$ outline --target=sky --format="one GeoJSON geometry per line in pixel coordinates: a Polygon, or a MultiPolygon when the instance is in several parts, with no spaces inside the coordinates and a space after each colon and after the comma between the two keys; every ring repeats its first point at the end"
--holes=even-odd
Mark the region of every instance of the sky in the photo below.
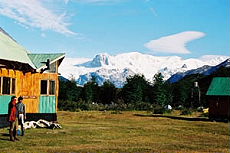
{"type": "Polygon", "coordinates": [[[206,55],[222,55],[229,56],[230,50],[230,0],[9,0],[0,0],[0,26],[16,40],[20,44],[33,53],[66,53],[66,57],[84,57],[91,58],[100,53],[107,53],[111,55],[136,51],[157,56],[180,56],[184,58],[197,58],[206,55]]]}

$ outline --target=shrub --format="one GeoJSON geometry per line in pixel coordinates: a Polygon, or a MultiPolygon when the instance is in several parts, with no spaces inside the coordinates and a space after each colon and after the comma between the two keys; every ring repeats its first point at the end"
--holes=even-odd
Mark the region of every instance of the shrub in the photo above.
{"type": "Polygon", "coordinates": [[[198,112],[202,112],[203,114],[204,110],[203,112],[204,107],[200,106],[202,107],[198,107],[197,110],[198,112]]]}
{"type": "Polygon", "coordinates": [[[207,112],[205,113],[203,113],[199,116],[202,117],[209,117],[209,113],[207,112]]]}
{"type": "Polygon", "coordinates": [[[169,114],[174,110],[170,109],[166,109],[165,108],[164,113],[169,114]]]}
{"type": "Polygon", "coordinates": [[[176,110],[183,110],[185,108],[181,105],[180,105],[176,107],[176,110]]]}
{"type": "Polygon", "coordinates": [[[141,110],[148,111],[153,109],[153,107],[150,103],[144,102],[138,102],[134,104],[134,109],[137,110],[141,110]]]}
{"type": "Polygon", "coordinates": [[[89,104],[89,110],[97,110],[101,111],[105,110],[105,106],[103,104],[99,103],[100,104],[96,103],[93,102],[89,104]]]}
{"type": "Polygon", "coordinates": [[[165,112],[165,108],[160,105],[154,105],[153,108],[153,114],[163,114],[165,112]]]}
{"type": "Polygon", "coordinates": [[[192,113],[191,109],[186,108],[182,110],[181,115],[191,115],[192,113]]]}
{"type": "Polygon", "coordinates": [[[66,110],[71,111],[75,111],[77,108],[77,103],[73,101],[65,100],[67,101],[62,101],[60,100],[58,104],[58,108],[61,110],[68,111],[66,110]]]}
{"type": "Polygon", "coordinates": [[[78,108],[74,111],[78,112],[81,112],[81,109],[78,108]]]}
{"type": "Polygon", "coordinates": [[[86,102],[81,99],[77,102],[77,108],[83,110],[90,110],[89,107],[89,103],[86,102]]]}

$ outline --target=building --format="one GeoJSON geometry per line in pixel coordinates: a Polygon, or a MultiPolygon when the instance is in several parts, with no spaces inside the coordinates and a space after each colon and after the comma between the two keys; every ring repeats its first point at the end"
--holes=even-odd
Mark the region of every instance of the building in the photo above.
{"type": "Polygon", "coordinates": [[[65,56],[65,53],[49,54],[37,54],[29,53],[25,48],[20,45],[2,29],[0,27],[0,126],[4,126],[7,122],[8,105],[12,96],[14,95],[18,97],[20,96],[24,97],[24,102],[26,105],[27,119],[30,120],[45,119],[51,121],[57,120],[56,111],[57,113],[58,95],[59,84],[58,75],[58,68],[65,56]]]}
{"type": "Polygon", "coordinates": [[[209,105],[209,118],[212,119],[226,119],[230,120],[230,77],[214,77],[212,81],[206,94],[207,96],[208,101],[209,105]]]}

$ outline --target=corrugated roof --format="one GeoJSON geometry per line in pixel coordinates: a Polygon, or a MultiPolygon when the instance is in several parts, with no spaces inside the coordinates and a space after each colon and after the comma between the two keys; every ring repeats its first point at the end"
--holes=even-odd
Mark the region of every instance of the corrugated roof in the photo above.
{"type": "Polygon", "coordinates": [[[45,64],[43,63],[40,62],[46,62],[48,58],[50,61],[50,63],[52,63],[64,57],[65,55],[65,53],[60,53],[44,54],[30,54],[32,53],[28,54],[29,57],[33,63],[36,67],[38,69],[39,69],[45,66],[45,64]]]}
{"type": "Polygon", "coordinates": [[[20,45],[10,37],[1,29],[0,32],[0,59],[11,61],[13,61],[23,63],[29,64],[32,68],[36,68],[35,67],[34,65],[30,59],[27,54],[27,50],[23,47],[20,45]]]}
{"type": "Polygon", "coordinates": [[[230,96],[230,77],[214,77],[212,81],[206,94],[207,95],[212,95],[215,96],[213,95],[217,96],[215,95],[222,96],[230,96]]]}

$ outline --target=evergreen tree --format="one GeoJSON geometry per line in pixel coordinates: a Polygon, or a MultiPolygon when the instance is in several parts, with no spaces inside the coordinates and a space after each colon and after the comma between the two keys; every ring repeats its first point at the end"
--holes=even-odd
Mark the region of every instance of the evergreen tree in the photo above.
{"type": "Polygon", "coordinates": [[[77,87],[76,83],[74,79],[69,80],[65,79],[59,79],[59,88],[60,86],[59,93],[59,99],[62,100],[77,101],[80,97],[82,90],[82,88],[81,87],[77,87]]]}
{"type": "Polygon", "coordinates": [[[154,103],[159,105],[164,106],[167,104],[167,94],[166,94],[167,92],[166,87],[164,83],[162,74],[160,73],[158,73],[154,75],[153,85],[153,89],[154,103]]]}
{"type": "Polygon", "coordinates": [[[106,81],[100,88],[100,103],[105,104],[111,104],[111,102],[115,102],[116,94],[116,88],[113,83],[112,83],[108,81],[106,81]]]}
{"type": "Polygon", "coordinates": [[[175,84],[173,87],[173,105],[174,107],[178,107],[179,105],[184,106],[186,106],[186,99],[188,99],[188,93],[187,95],[186,90],[184,86],[180,84],[175,84]]]}
{"type": "Polygon", "coordinates": [[[85,84],[83,88],[82,97],[86,102],[99,102],[99,94],[100,90],[99,92],[100,89],[95,79],[96,78],[92,78],[92,80],[85,84]]]}
{"type": "Polygon", "coordinates": [[[61,78],[60,76],[59,78],[59,98],[58,96],[59,100],[67,100],[68,99],[67,96],[67,89],[66,91],[67,87],[67,81],[70,81],[66,79],[66,80],[61,78]]]}
{"type": "Polygon", "coordinates": [[[172,107],[173,99],[173,92],[172,85],[170,83],[166,82],[164,82],[165,93],[166,97],[167,100],[165,104],[167,105],[171,105],[172,107]]]}
{"type": "Polygon", "coordinates": [[[195,99],[198,99],[193,96],[197,96],[197,92],[194,87],[194,82],[197,82],[200,78],[204,77],[202,75],[198,74],[194,74],[187,76],[178,82],[172,84],[173,88],[173,104],[176,106],[182,105],[183,106],[189,108],[193,106],[194,107],[195,107],[199,106],[198,101],[195,101],[195,99]]]}
{"type": "Polygon", "coordinates": [[[146,98],[145,93],[146,88],[147,90],[147,85],[148,83],[143,75],[134,75],[134,76],[127,78],[127,81],[122,90],[122,96],[123,100],[127,103],[134,103],[143,101],[146,98]]]}

